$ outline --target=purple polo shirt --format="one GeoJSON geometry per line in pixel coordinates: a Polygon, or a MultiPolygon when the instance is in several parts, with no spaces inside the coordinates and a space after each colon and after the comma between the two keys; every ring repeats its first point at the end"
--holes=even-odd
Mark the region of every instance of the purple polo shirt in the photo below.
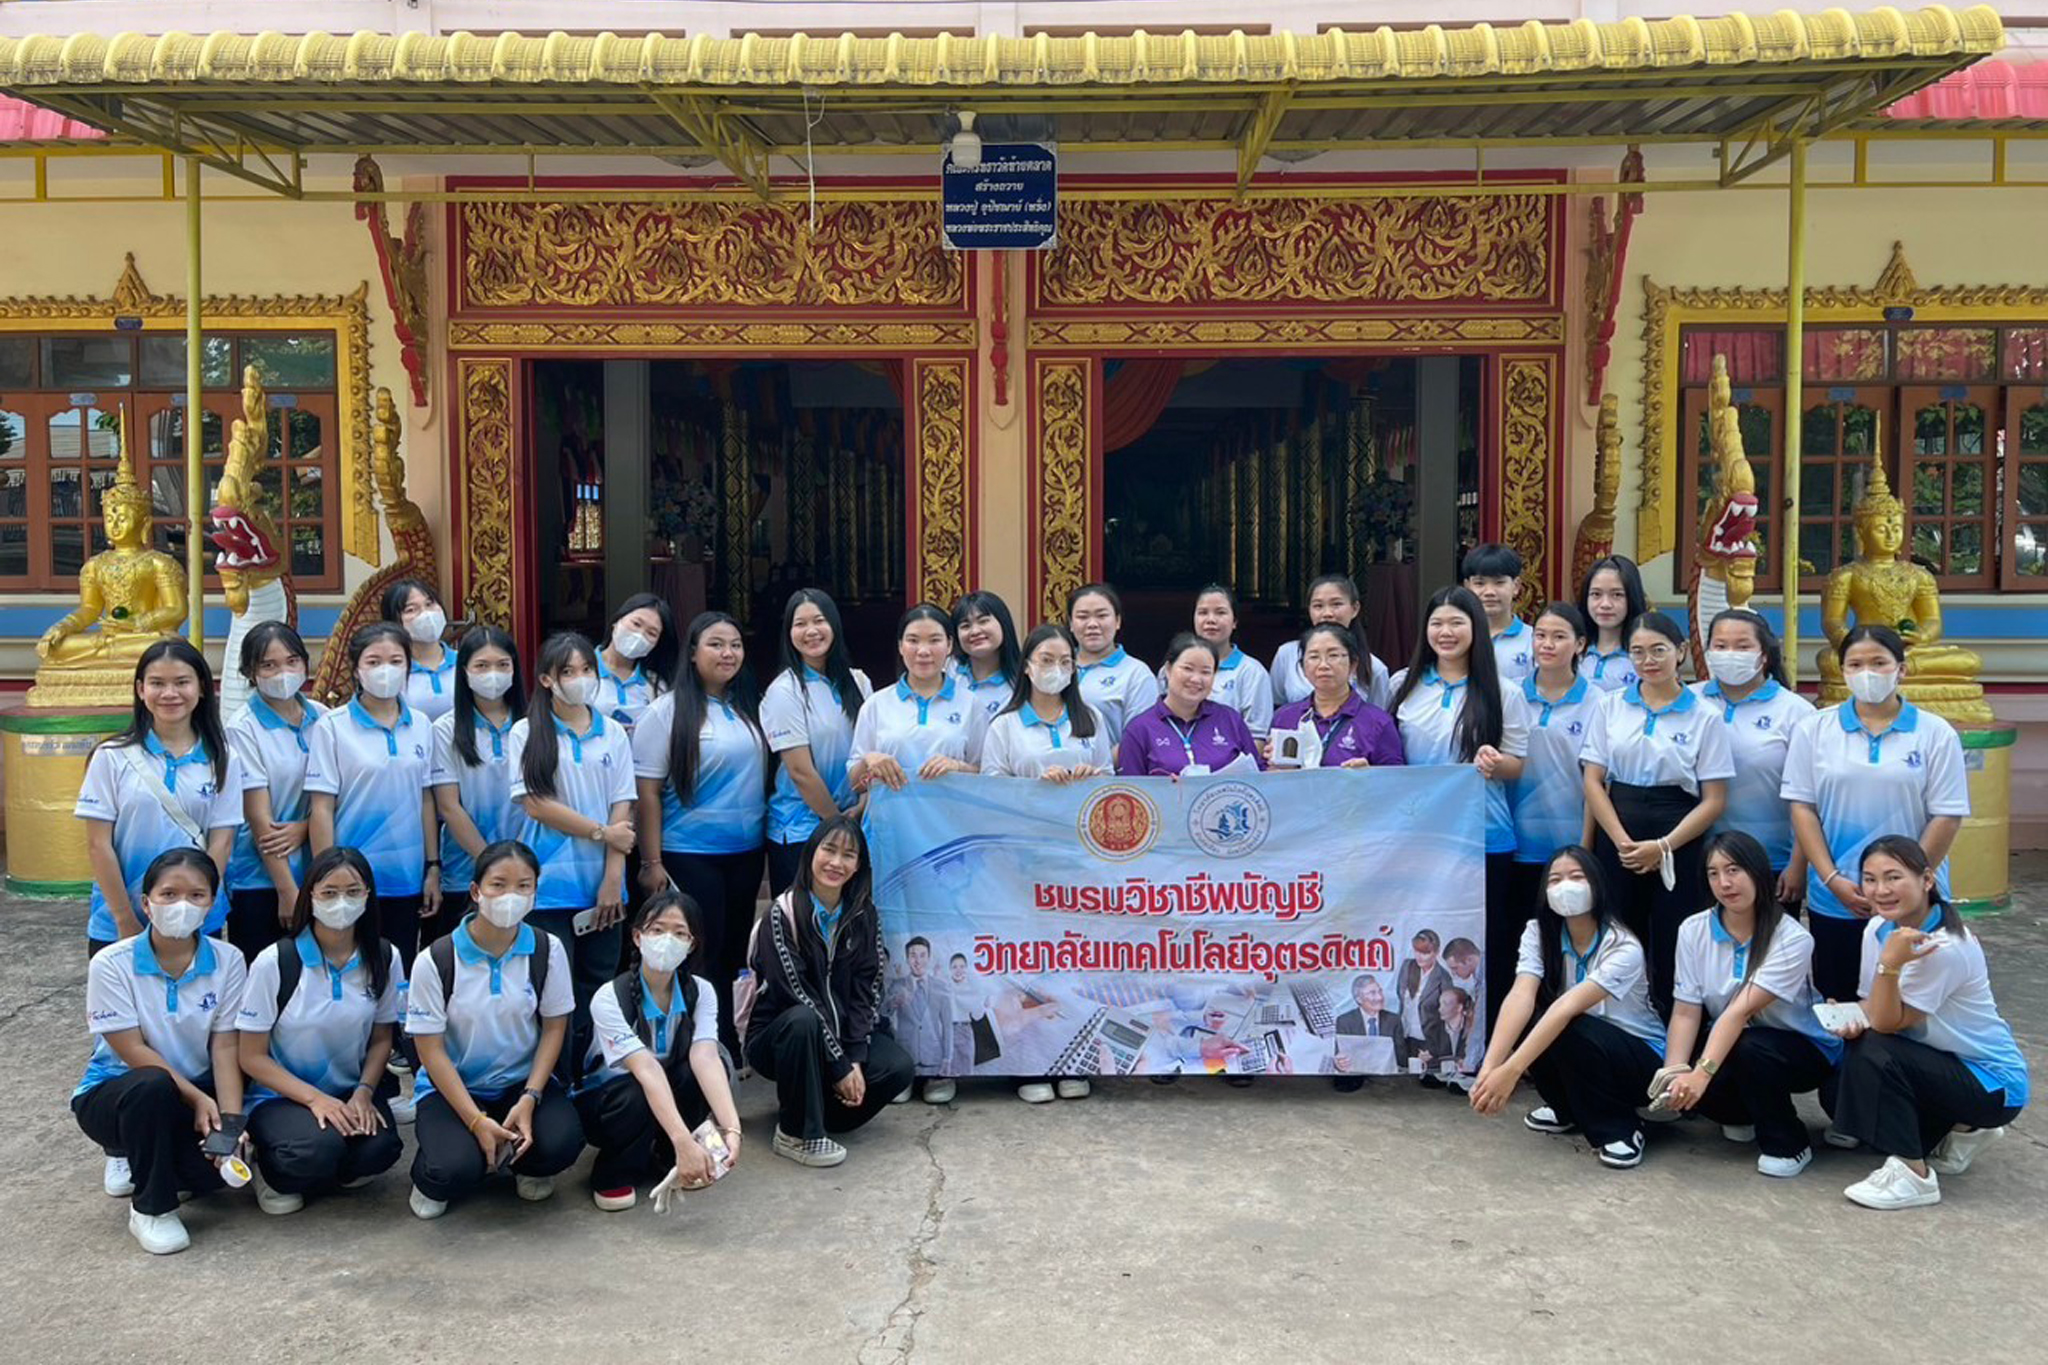
{"type": "MultiPolygon", "coordinates": [[[[1352,690],[1336,713],[1326,721],[1316,716],[1316,727],[1324,745],[1321,761],[1322,767],[1339,767],[1349,760],[1365,758],[1374,766],[1405,765],[1405,750],[1396,724],[1390,714],[1362,699],[1352,690]]],[[[1313,697],[1283,707],[1274,714],[1273,734],[1296,730],[1313,707],[1313,697]]]]}
{"type": "Polygon", "coordinates": [[[1189,763],[1203,763],[1213,772],[1241,755],[1251,755],[1261,768],[1265,766],[1244,718],[1235,708],[1204,700],[1192,725],[1181,722],[1163,699],[1128,722],[1119,743],[1116,770],[1122,776],[1178,775],[1189,763]]]}

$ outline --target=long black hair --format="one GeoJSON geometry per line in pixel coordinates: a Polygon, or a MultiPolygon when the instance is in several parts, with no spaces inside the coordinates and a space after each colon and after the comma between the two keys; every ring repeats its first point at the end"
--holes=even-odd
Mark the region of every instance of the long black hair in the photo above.
{"type": "MultiPolygon", "coordinates": [[[[951,633],[957,644],[961,629],[970,618],[985,615],[992,617],[1000,628],[1002,639],[997,651],[997,676],[1011,680],[1019,676],[1025,651],[1019,647],[1017,633],[1010,610],[1002,598],[993,592],[978,590],[966,594],[956,603],[951,614],[951,633]]],[[[963,652],[960,656],[963,666],[971,672],[971,665],[963,652]]]]}
{"type": "Polygon", "coordinates": [[[356,873],[366,889],[366,909],[353,926],[355,950],[369,973],[372,995],[381,998],[388,982],[390,949],[385,947],[381,931],[381,917],[374,873],[364,854],[352,847],[333,845],[314,857],[300,883],[297,898],[282,928],[279,952],[294,951],[290,943],[312,923],[313,889],[318,882],[343,867],[356,873]]]}
{"type": "Polygon", "coordinates": [[[220,716],[212,671],[203,654],[183,638],[171,637],[150,644],[136,662],[132,683],[133,704],[130,722],[122,731],[101,742],[97,747],[118,748],[142,745],[153,732],[153,720],[142,698],[142,683],[147,670],[156,663],[167,661],[187,666],[195,672],[198,682],[198,698],[191,715],[194,732],[207,753],[217,790],[226,784],[229,750],[220,716]]]}
{"type": "Polygon", "coordinates": [[[160,852],[148,866],[141,881],[141,894],[146,897],[160,879],[175,867],[186,867],[200,874],[209,885],[211,898],[217,899],[220,894],[221,873],[211,857],[205,850],[189,845],[183,845],[160,852]]]}
{"type": "MultiPolygon", "coordinates": [[[[561,632],[549,637],[543,646],[534,669],[536,682],[527,705],[528,732],[521,763],[522,780],[529,795],[551,799],[555,796],[560,747],[551,689],[540,685],[541,675],[557,674],[580,656],[596,673],[596,650],[589,640],[577,632],[561,632]]],[[[601,711],[592,704],[593,723],[602,724],[601,711]]]]}
{"type": "Polygon", "coordinates": [[[1505,728],[1497,665],[1483,608],[1474,594],[1459,584],[1441,588],[1430,597],[1423,612],[1417,642],[1405,676],[1388,709],[1397,718],[1404,702],[1440,662],[1429,640],[1428,622],[1437,609],[1448,606],[1461,611],[1469,620],[1473,639],[1467,655],[1467,680],[1464,702],[1456,727],[1456,751],[1460,762],[1470,762],[1481,746],[1499,746],[1505,728]]]}
{"type": "Polygon", "coordinates": [[[1591,851],[1581,845],[1573,844],[1558,848],[1545,864],[1538,885],[1538,904],[1535,917],[1538,928],[1543,974],[1539,1003],[1545,1007],[1572,987],[1565,981],[1563,961],[1564,917],[1548,907],[1549,873],[1561,859],[1570,858],[1583,873],[1591,889],[1591,908],[1588,913],[1594,928],[1596,944],[1607,930],[1624,928],[1612,912],[1608,885],[1599,861],[1591,851]]]}
{"type": "MultiPolygon", "coordinates": [[[[895,634],[900,649],[903,638],[909,627],[919,621],[928,620],[940,625],[944,632],[949,653],[958,647],[951,616],[933,602],[921,601],[908,608],[899,619],[895,634]]],[[[907,677],[907,668],[900,673],[899,677],[907,677]]]]}
{"type": "Polygon", "coordinates": [[[624,617],[642,609],[653,610],[658,617],[662,628],[660,638],[642,660],[634,661],[652,684],[652,694],[658,696],[672,685],[681,657],[672,610],[667,600],[653,593],[640,593],[631,596],[621,603],[608,622],[603,645],[609,646],[619,623],[624,617]]]}
{"type": "MultiPolygon", "coordinates": [[[[704,634],[714,626],[725,625],[740,634],[744,651],[744,635],[735,619],[722,611],[705,611],[694,617],[687,628],[672,696],[669,780],[679,803],[687,806],[693,798],[701,764],[701,735],[712,701],[695,666],[695,653],[704,634]]],[[[758,702],[750,670],[746,666],[743,653],[741,667],[726,688],[723,701],[765,747],[765,743],[758,717],[758,702]]]]}
{"type": "MultiPolygon", "coordinates": [[[[1924,849],[1917,840],[1907,835],[1891,834],[1874,839],[1862,852],[1858,863],[1859,883],[1862,869],[1872,856],[1885,856],[1899,863],[1915,876],[1924,877],[1930,872],[1932,865],[1924,849]]],[[[1969,931],[1962,916],[1953,912],[1951,904],[1943,894],[1937,879],[1928,891],[1929,911],[1938,910],[1943,914],[1941,928],[1960,938],[1968,936],[1969,931]]]]}
{"type": "Polygon", "coordinates": [[[855,847],[859,867],[841,891],[840,910],[842,914],[867,908],[871,903],[872,876],[868,845],[858,821],[843,813],[821,821],[803,845],[790,891],[791,907],[799,927],[816,922],[813,898],[814,860],[817,849],[830,838],[842,836],[851,840],[855,847]]]}
{"type": "MultiPolygon", "coordinates": [[[[1096,732],[1095,715],[1083,698],[1078,667],[1074,667],[1066,687],[1060,694],[1067,715],[1071,734],[1078,739],[1091,738],[1096,732]]],[[[1078,656],[1078,647],[1070,630],[1062,623],[1045,623],[1033,630],[1023,643],[1019,656],[1026,663],[1039,646],[1049,640],[1063,640],[1074,654],[1078,656]]],[[[1016,672],[1011,696],[998,714],[1021,711],[1028,703],[1035,687],[1021,662],[1016,672]]]]}
{"type": "Polygon", "coordinates": [[[1620,578],[1625,598],[1625,611],[1616,629],[1622,648],[1626,649],[1626,634],[1629,624],[1647,609],[1647,599],[1638,565],[1627,556],[1610,555],[1592,562],[1579,584],[1577,603],[1590,631],[1589,640],[1593,647],[1599,647],[1599,629],[1590,607],[1590,592],[1593,579],[1602,571],[1611,570],[1620,578]]]}
{"type": "Polygon", "coordinates": [[[283,643],[291,654],[304,665],[309,663],[309,655],[302,638],[292,626],[284,622],[272,620],[255,624],[244,637],[239,651],[238,670],[251,687],[255,687],[262,662],[272,644],[283,643]]]}
{"type": "Polygon", "coordinates": [[[1554,616],[1567,625],[1582,643],[1579,649],[1572,654],[1570,664],[1572,671],[1576,676],[1586,645],[1593,643],[1589,622],[1577,606],[1565,601],[1552,601],[1536,614],[1534,620],[1539,622],[1543,616],[1554,616]]]}
{"type": "Polygon", "coordinates": [[[815,606],[833,636],[821,672],[829,683],[847,719],[856,721],[863,699],[854,676],[840,612],[831,596],[821,589],[801,588],[790,594],[783,613],[780,643],[780,668],[792,676],[800,699],[807,708],[810,696],[804,686],[806,663],[791,639],[796,613],[805,605],[815,606]]]}
{"type": "Polygon", "coordinates": [[[1747,984],[1768,956],[1773,939],[1785,913],[1776,896],[1776,880],[1766,850],[1752,834],[1738,830],[1729,830],[1714,835],[1707,841],[1703,862],[1710,861],[1717,854],[1727,859],[1751,881],[1754,893],[1754,928],[1747,954],[1743,983],[1747,984]]]}
{"type": "Polygon", "coordinates": [[[1714,630],[1725,621],[1745,625],[1752,629],[1757,637],[1763,657],[1763,673],[1782,686],[1790,686],[1783,659],[1781,642],[1764,617],[1753,611],[1743,608],[1727,608],[1717,613],[1710,621],[1706,637],[1710,641],[1714,630]]]}
{"type": "Polygon", "coordinates": [[[457,653],[451,738],[454,749],[464,766],[475,768],[483,762],[477,747],[475,733],[476,710],[475,697],[467,677],[467,669],[478,653],[487,648],[498,648],[512,659],[512,685],[502,698],[514,718],[526,710],[527,700],[523,685],[516,643],[508,633],[488,625],[476,625],[465,634],[457,653]]]}

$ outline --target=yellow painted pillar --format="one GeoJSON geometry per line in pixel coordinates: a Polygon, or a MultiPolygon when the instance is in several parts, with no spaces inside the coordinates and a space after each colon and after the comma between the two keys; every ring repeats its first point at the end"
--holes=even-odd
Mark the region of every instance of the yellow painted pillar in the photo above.
{"type": "Polygon", "coordinates": [[[1799,606],[1800,562],[1798,524],[1800,503],[1803,412],[1803,356],[1807,146],[1803,139],[1792,144],[1790,163],[1788,243],[1784,370],[1784,484],[1778,532],[1780,538],[1783,612],[1782,653],[1788,676],[1796,686],[1800,668],[1798,610],[1799,606]]]}
{"type": "MultiPolygon", "coordinates": [[[[187,637],[195,647],[203,647],[204,572],[203,507],[205,496],[203,454],[203,358],[200,163],[196,157],[186,157],[187,293],[186,347],[187,351],[187,394],[184,421],[186,475],[188,612],[187,637]]],[[[136,458],[135,465],[146,485],[148,461],[136,458]]]]}

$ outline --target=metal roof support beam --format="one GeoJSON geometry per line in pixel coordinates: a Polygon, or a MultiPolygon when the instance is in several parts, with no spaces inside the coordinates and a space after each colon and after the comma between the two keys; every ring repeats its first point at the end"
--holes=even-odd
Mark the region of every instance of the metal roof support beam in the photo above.
{"type": "Polygon", "coordinates": [[[302,159],[294,150],[292,175],[287,175],[260,149],[238,134],[228,141],[217,140],[204,126],[180,120],[164,123],[148,117],[131,117],[125,109],[117,113],[111,101],[80,99],[39,91],[37,101],[70,117],[142,142],[153,148],[197,159],[213,168],[275,194],[298,199],[303,193],[298,174],[302,159]],[[246,165],[251,151],[258,153],[270,173],[264,174],[246,165]],[[189,131],[210,134],[202,139],[187,136],[189,131]]]}
{"type": "Polygon", "coordinates": [[[770,177],[767,146],[713,102],[696,96],[680,96],[654,90],[650,97],[699,147],[715,156],[763,201],[770,199],[770,177]]]}
{"type": "Polygon", "coordinates": [[[1795,143],[1823,140],[1855,123],[1877,117],[1888,106],[1970,64],[1964,59],[1941,69],[1897,72],[1854,78],[1844,83],[1834,83],[1768,115],[1748,133],[1743,151],[1730,164],[1725,141],[1722,148],[1722,183],[1728,186],[1744,180],[1790,156],[1795,143]]]}
{"type": "Polygon", "coordinates": [[[1236,196],[1242,198],[1257,170],[1259,164],[1286,114],[1294,92],[1284,89],[1271,92],[1262,97],[1255,111],[1248,120],[1237,150],[1236,196]]]}

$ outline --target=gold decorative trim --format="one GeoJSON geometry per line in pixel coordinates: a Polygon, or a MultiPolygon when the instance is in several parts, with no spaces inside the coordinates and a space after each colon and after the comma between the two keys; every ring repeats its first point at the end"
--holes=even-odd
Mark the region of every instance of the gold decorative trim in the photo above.
{"type": "Polygon", "coordinates": [[[823,349],[896,356],[919,351],[973,351],[978,345],[978,330],[973,319],[921,321],[811,321],[792,319],[771,321],[696,320],[688,321],[454,321],[448,328],[450,350],[549,350],[567,347],[581,350],[729,354],[735,351],[779,351],[823,349]]]}
{"type": "Polygon", "coordinates": [[[1380,347],[1388,349],[1468,343],[1491,345],[1562,344],[1566,321],[1562,313],[1504,317],[1434,316],[1306,319],[1295,314],[1220,318],[1094,318],[1087,320],[1037,320],[1028,324],[1028,345],[1034,350],[1081,349],[1130,346],[1170,350],[1227,348],[1295,353],[1380,347]]]}
{"type": "Polygon", "coordinates": [[[1033,358],[1032,388],[1036,401],[1030,489],[1036,504],[1032,594],[1038,620],[1062,620],[1069,595],[1089,580],[1090,529],[1096,522],[1090,466],[1092,415],[1090,410],[1092,358],[1033,358]]]}
{"type": "Polygon", "coordinates": [[[914,577],[908,588],[910,599],[951,605],[968,590],[975,564],[971,500],[973,491],[971,438],[967,401],[971,391],[969,358],[916,358],[909,363],[910,416],[913,426],[909,447],[911,454],[910,514],[915,518],[914,577]]]}
{"type": "Polygon", "coordinates": [[[1502,539],[1521,555],[1525,566],[1517,606],[1526,612],[1546,600],[1546,550],[1552,543],[1550,482],[1554,463],[1554,418],[1558,405],[1556,356],[1506,358],[1502,370],[1502,457],[1500,494],[1502,539]]]}
{"type": "Polygon", "coordinates": [[[471,619],[509,631],[516,629],[514,552],[512,365],[511,360],[462,357],[456,363],[462,406],[458,442],[465,474],[461,490],[462,532],[459,550],[465,614],[471,619]]]}
{"type": "MultiPolygon", "coordinates": [[[[1637,508],[1636,559],[1645,562],[1675,548],[1680,459],[1673,426],[1680,386],[1680,329],[1693,324],[1754,325],[1784,322],[1786,307],[1785,289],[1663,287],[1646,276],[1643,342],[1643,428],[1637,508]]],[[[1984,323],[2039,322],[2048,317],[2048,288],[2013,285],[1918,286],[1901,244],[1895,242],[1886,265],[1874,286],[1810,286],[1805,292],[1806,325],[1881,324],[1887,307],[1911,307],[1915,323],[1984,323]]]]}

